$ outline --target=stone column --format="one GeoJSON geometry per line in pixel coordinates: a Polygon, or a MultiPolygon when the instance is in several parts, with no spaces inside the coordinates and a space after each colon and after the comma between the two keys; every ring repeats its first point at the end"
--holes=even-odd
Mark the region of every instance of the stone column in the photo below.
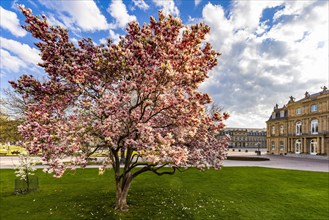
{"type": "Polygon", "coordinates": [[[307,153],[307,149],[306,146],[307,148],[306,143],[306,138],[301,139],[303,140],[302,143],[303,141],[302,145],[303,144],[302,150],[303,152],[301,153],[307,153]]]}
{"type": "Polygon", "coordinates": [[[290,140],[290,144],[291,152],[294,152],[294,140],[292,137],[290,140]]]}
{"type": "Polygon", "coordinates": [[[324,147],[324,139],[326,138],[322,137],[321,140],[321,154],[325,154],[326,153],[324,147]]]}
{"type": "Polygon", "coordinates": [[[321,150],[321,145],[319,137],[317,137],[317,144],[316,148],[317,146],[316,151],[317,154],[322,152],[320,152],[321,150]]]}

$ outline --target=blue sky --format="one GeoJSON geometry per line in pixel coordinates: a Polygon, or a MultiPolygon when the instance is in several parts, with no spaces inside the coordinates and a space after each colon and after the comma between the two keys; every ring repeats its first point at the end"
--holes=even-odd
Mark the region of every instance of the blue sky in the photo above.
{"type": "Polygon", "coordinates": [[[216,50],[222,53],[218,67],[211,71],[209,79],[201,85],[201,90],[210,94],[215,102],[220,105],[233,116],[226,122],[229,127],[255,127],[263,128],[275,104],[285,105],[291,95],[298,99],[303,98],[303,94],[307,91],[312,94],[320,91],[320,87],[325,85],[329,88],[328,77],[328,57],[329,53],[328,36],[328,1],[280,1],[225,1],[193,0],[134,0],[130,1],[114,0],[70,0],[64,1],[36,0],[14,1],[2,0],[0,10],[1,43],[0,60],[1,64],[0,81],[1,88],[9,87],[8,80],[15,80],[22,74],[31,74],[41,78],[45,76],[44,71],[35,64],[41,60],[34,45],[36,41],[29,34],[20,28],[20,24],[24,24],[24,19],[16,5],[23,4],[27,7],[32,9],[34,14],[45,14],[52,25],[60,25],[69,30],[71,41],[76,42],[83,37],[91,37],[96,44],[103,43],[108,37],[117,42],[120,35],[125,35],[125,28],[128,22],[135,20],[141,24],[148,22],[151,15],[157,17],[157,11],[161,9],[168,14],[179,16],[186,25],[203,22],[211,26],[211,32],[207,38],[216,50]]]}

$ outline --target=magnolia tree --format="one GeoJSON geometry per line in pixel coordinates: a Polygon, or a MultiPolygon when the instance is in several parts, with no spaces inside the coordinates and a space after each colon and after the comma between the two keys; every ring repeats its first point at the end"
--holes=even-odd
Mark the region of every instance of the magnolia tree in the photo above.
{"type": "Polygon", "coordinates": [[[105,157],[100,172],[109,167],[113,167],[116,186],[116,210],[127,210],[127,196],[132,180],[144,172],[152,172],[158,175],[172,174],[181,168],[194,167],[201,169],[212,167],[218,170],[226,155],[227,139],[217,140],[214,135],[224,126],[223,121],[229,115],[216,112],[210,115],[206,113],[205,106],[211,102],[209,95],[197,91],[198,87],[208,76],[207,72],[216,66],[219,53],[212,49],[211,44],[202,42],[210,29],[203,23],[185,27],[179,19],[159,12],[159,19],[150,18],[150,23],[140,26],[135,21],[128,24],[126,36],[121,38],[120,43],[114,44],[109,39],[107,45],[95,45],[91,39],[81,39],[77,46],[70,42],[67,30],[49,25],[45,16],[40,17],[32,15],[32,11],[21,6],[27,25],[23,28],[40,40],[36,45],[41,52],[42,61],[40,65],[48,75],[48,79],[43,82],[38,81],[32,76],[24,75],[16,82],[11,82],[15,90],[31,101],[27,106],[26,121],[20,128],[26,147],[30,153],[42,153],[44,161],[48,162],[50,170],[59,178],[66,169],[72,169],[78,166],[85,167],[87,158],[97,152],[102,152],[105,157]],[[120,167],[120,151],[124,153],[124,164],[120,167]],[[70,163],[61,162],[69,158],[70,163]]]}

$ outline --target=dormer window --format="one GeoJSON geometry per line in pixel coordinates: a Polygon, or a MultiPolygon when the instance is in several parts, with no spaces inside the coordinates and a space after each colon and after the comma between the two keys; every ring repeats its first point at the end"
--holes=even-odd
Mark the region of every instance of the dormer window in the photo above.
{"type": "Polygon", "coordinates": [[[280,111],[280,117],[283,118],[284,116],[284,111],[280,111]]]}
{"type": "Polygon", "coordinates": [[[302,113],[302,109],[301,108],[297,108],[296,111],[296,115],[300,115],[302,113]]]}
{"type": "Polygon", "coordinates": [[[318,110],[318,106],[316,105],[311,105],[311,112],[316,112],[318,110]]]}

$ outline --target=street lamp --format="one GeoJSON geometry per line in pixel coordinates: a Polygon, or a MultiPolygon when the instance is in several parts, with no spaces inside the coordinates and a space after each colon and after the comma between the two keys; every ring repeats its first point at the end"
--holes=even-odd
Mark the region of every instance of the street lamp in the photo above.
{"type": "Polygon", "coordinates": [[[258,148],[257,153],[257,155],[261,155],[260,148],[260,142],[257,142],[256,144],[258,148]]]}

